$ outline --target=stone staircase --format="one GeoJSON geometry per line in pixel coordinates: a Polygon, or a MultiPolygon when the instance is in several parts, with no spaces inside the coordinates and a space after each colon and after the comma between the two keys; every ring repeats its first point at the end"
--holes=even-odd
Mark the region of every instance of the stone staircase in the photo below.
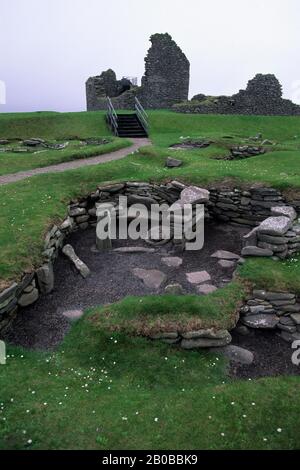
{"type": "Polygon", "coordinates": [[[137,116],[134,112],[130,114],[117,114],[118,122],[118,136],[124,138],[141,138],[148,137],[148,135],[137,116]]]}

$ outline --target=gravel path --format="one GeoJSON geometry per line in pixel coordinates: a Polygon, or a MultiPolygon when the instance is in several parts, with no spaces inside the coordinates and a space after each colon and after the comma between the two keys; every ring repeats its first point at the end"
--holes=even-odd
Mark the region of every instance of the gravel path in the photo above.
{"type": "Polygon", "coordinates": [[[140,148],[144,146],[151,145],[151,141],[146,138],[132,138],[133,145],[130,147],[123,148],[117,151],[109,153],[94,157],[77,160],[72,161],[50,166],[41,168],[38,168],[26,171],[0,176],[0,185],[3,185],[19,181],[36,175],[50,173],[59,172],[63,172],[67,170],[76,169],[81,167],[102,164],[107,162],[121,159],[127,156],[131,153],[136,151],[140,148]]]}

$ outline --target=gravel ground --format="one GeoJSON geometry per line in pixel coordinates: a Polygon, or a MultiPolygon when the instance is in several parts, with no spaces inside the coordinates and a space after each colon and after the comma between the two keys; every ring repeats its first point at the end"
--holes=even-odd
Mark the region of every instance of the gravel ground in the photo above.
{"type": "MultiPolygon", "coordinates": [[[[186,252],[182,254],[177,254],[173,256],[182,256],[184,262],[180,268],[170,268],[161,263],[161,258],[165,256],[172,247],[168,245],[160,248],[154,253],[122,254],[111,251],[105,252],[95,252],[95,229],[75,233],[69,237],[68,241],[74,248],[79,257],[87,264],[93,274],[85,280],[77,272],[68,259],[61,254],[55,264],[55,290],[49,295],[40,299],[37,303],[21,311],[14,322],[10,331],[7,335],[7,339],[15,344],[36,349],[53,349],[60,343],[70,327],[71,321],[65,317],[64,312],[80,310],[117,301],[129,295],[139,296],[163,293],[166,284],[177,282],[181,283],[187,293],[195,293],[195,287],[188,283],[185,276],[186,272],[206,270],[211,275],[213,284],[220,287],[231,280],[234,268],[223,270],[218,264],[217,259],[211,258],[211,254],[220,249],[241,253],[241,235],[245,230],[224,225],[206,224],[205,243],[203,250],[196,252],[186,252]],[[146,287],[143,283],[131,273],[134,268],[156,269],[163,271],[167,276],[167,282],[157,291],[146,287]]],[[[115,241],[113,248],[124,246],[149,246],[142,242],[115,241]]]]}
{"type": "MultiPolygon", "coordinates": [[[[244,230],[224,225],[206,224],[205,243],[204,249],[199,252],[188,252],[173,255],[183,257],[183,265],[179,268],[170,268],[161,263],[161,258],[167,255],[172,246],[168,245],[160,248],[154,253],[122,254],[110,251],[102,253],[95,251],[95,230],[80,231],[72,235],[68,240],[78,255],[89,267],[92,273],[87,279],[83,279],[64,256],[60,255],[55,264],[55,290],[49,295],[40,299],[36,304],[21,310],[5,340],[27,348],[45,350],[54,349],[59,345],[70,328],[72,321],[64,315],[69,311],[71,316],[78,317],[78,312],[87,308],[117,301],[128,295],[140,296],[163,293],[166,283],[180,282],[187,293],[195,293],[195,288],[187,282],[185,272],[207,270],[212,278],[212,283],[219,287],[223,286],[232,277],[233,269],[224,271],[210,255],[220,249],[239,253],[241,246],[241,236],[244,230]],[[148,288],[132,274],[132,270],[137,267],[147,269],[159,269],[167,275],[167,280],[158,291],[148,288]]],[[[291,358],[293,351],[290,344],[285,342],[272,332],[259,331],[245,337],[234,334],[232,343],[254,352],[254,362],[251,366],[239,365],[230,366],[230,375],[234,378],[254,378],[283,375],[300,375],[300,368],[292,364],[291,358]]],[[[149,246],[142,242],[115,241],[113,248],[125,246],[149,246]]]]}
{"type": "Polygon", "coordinates": [[[300,375],[300,366],[293,365],[291,357],[295,350],[292,349],[290,344],[281,339],[272,331],[257,331],[249,336],[242,336],[235,334],[233,336],[233,344],[249,350],[254,353],[254,361],[252,365],[231,365],[230,374],[232,377],[243,378],[253,378],[268,377],[284,375],[300,375]]]}

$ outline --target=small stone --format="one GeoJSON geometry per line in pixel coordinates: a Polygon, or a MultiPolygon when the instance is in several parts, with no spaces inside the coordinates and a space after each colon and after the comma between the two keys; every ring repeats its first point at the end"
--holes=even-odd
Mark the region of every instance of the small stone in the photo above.
{"type": "Polygon", "coordinates": [[[142,247],[136,246],[138,247],[122,247],[114,249],[113,252],[127,254],[127,253],[131,254],[136,253],[155,253],[156,250],[154,248],[150,248],[142,247]]]}
{"type": "Polygon", "coordinates": [[[184,293],[184,291],[182,285],[178,283],[174,283],[176,284],[171,284],[165,287],[165,294],[170,295],[183,295],[184,293]]]}
{"type": "Polygon", "coordinates": [[[217,350],[213,348],[209,351],[219,354],[220,353],[230,360],[230,362],[238,363],[246,365],[250,365],[253,363],[254,359],[254,354],[250,351],[241,347],[233,345],[228,345],[228,346],[218,349],[217,350]]]}
{"type": "Polygon", "coordinates": [[[183,259],[179,257],[166,257],[161,259],[162,263],[169,267],[172,267],[177,268],[181,266],[183,262],[183,259]]]}
{"type": "Polygon", "coordinates": [[[10,299],[15,296],[13,295],[15,294],[18,287],[19,286],[15,283],[12,284],[12,285],[0,293],[0,304],[8,299],[10,299]]]}
{"type": "Polygon", "coordinates": [[[71,310],[63,312],[63,316],[70,319],[71,320],[76,320],[82,317],[83,315],[83,311],[81,310],[71,310]]]}
{"type": "Polygon", "coordinates": [[[267,314],[260,314],[256,315],[253,315],[247,316],[243,318],[242,319],[243,324],[251,328],[258,329],[274,329],[277,325],[279,323],[279,319],[277,315],[267,314]]]}
{"type": "Polygon", "coordinates": [[[300,334],[299,332],[293,333],[289,333],[285,331],[281,331],[280,335],[279,336],[284,340],[287,342],[292,343],[295,341],[296,341],[300,340],[300,334]]]}
{"type": "Polygon", "coordinates": [[[268,243],[276,245],[284,245],[288,242],[288,238],[284,237],[278,237],[262,234],[260,232],[258,239],[259,237],[259,241],[268,243]]]}
{"type": "Polygon", "coordinates": [[[39,294],[38,289],[34,288],[30,293],[26,293],[21,296],[18,301],[18,304],[22,307],[26,307],[32,304],[38,300],[39,294]]]}
{"type": "Polygon", "coordinates": [[[180,160],[174,158],[168,157],[166,161],[165,167],[166,166],[168,168],[176,168],[182,166],[183,162],[180,160]]]}
{"type": "Polygon", "coordinates": [[[88,215],[81,215],[83,216],[76,217],[76,223],[80,225],[80,224],[84,224],[89,220],[90,216],[88,215]]]}
{"type": "Polygon", "coordinates": [[[230,344],[231,340],[232,340],[231,336],[228,331],[226,335],[225,335],[221,338],[209,338],[205,337],[194,339],[183,339],[181,343],[181,347],[186,350],[202,348],[221,347],[230,344]]]}
{"type": "Polygon", "coordinates": [[[243,236],[243,242],[244,246],[256,246],[257,242],[257,227],[256,227],[250,231],[247,235],[243,236]]]}
{"type": "Polygon", "coordinates": [[[250,335],[250,331],[249,328],[244,325],[241,325],[237,326],[234,330],[235,333],[241,336],[248,336],[250,335]]]}
{"type": "Polygon", "coordinates": [[[199,271],[201,272],[196,272],[186,273],[187,280],[192,284],[200,284],[205,283],[209,281],[211,281],[211,277],[209,273],[206,271],[199,271]]]}
{"type": "Polygon", "coordinates": [[[176,332],[161,332],[163,333],[158,333],[150,336],[150,339],[157,340],[174,340],[178,339],[178,333],[176,332]]]}
{"type": "Polygon", "coordinates": [[[27,139],[22,141],[23,145],[28,146],[33,146],[31,147],[37,146],[46,142],[42,139],[36,138],[31,138],[33,139],[27,139]]]}
{"type": "Polygon", "coordinates": [[[126,185],[121,183],[119,184],[113,184],[99,187],[98,189],[101,191],[111,193],[116,193],[122,190],[125,186],[126,185]]]}
{"type": "Polygon", "coordinates": [[[204,329],[196,331],[184,332],[186,333],[181,333],[181,336],[185,339],[196,339],[201,338],[218,339],[222,339],[227,338],[229,334],[227,330],[217,330],[213,328],[208,328],[210,329],[204,329]]]}
{"type": "Polygon", "coordinates": [[[293,321],[298,325],[300,325],[300,313],[295,313],[297,314],[291,314],[290,316],[293,321]]]}
{"type": "Polygon", "coordinates": [[[86,215],[86,210],[87,209],[83,208],[77,206],[73,206],[75,207],[70,207],[69,212],[69,216],[72,217],[77,217],[81,216],[86,215]]]}
{"type": "Polygon", "coordinates": [[[148,270],[139,268],[135,268],[132,272],[137,277],[142,280],[147,287],[154,289],[159,289],[162,284],[166,281],[167,277],[164,273],[158,270],[148,270]]]}
{"type": "Polygon", "coordinates": [[[300,304],[296,304],[298,303],[291,305],[285,305],[280,308],[283,313],[300,313],[300,304]]]}
{"type": "Polygon", "coordinates": [[[264,300],[273,301],[288,300],[286,301],[294,300],[295,298],[295,294],[288,293],[284,292],[271,292],[263,290],[254,290],[253,293],[254,297],[264,300]]]}
{"type": "Polygon", "coordinates": [[[266,249],[274,252],[278,256],[279,256],[278,253],[282,253],[287,252],[287,246],[285,245],[277,245],[264,242],[259,242],[258,245],[259,248],[266,249]]]}
{"type": "Polygon", "coordinates": [[[217,287],[211,284],[204,284],[197,286],[196,289],[198,293],[203,295],[207,295],[216,291],[217,289],[217,287]]]}
{"type": "Polygon", "coordinates": [[[284,325],[280,323],[277,325],[277,329],[278,328],[283,331],[293,334],[293,333],[297,332],[297,327],[295,326],[284,325]]]}
{"type": "Polygon", "coordinates": [[[2,309],[4,308],[14,299],[18,286],[16,283],[13,283],[12,285],[0,293],[0,309],[2,309]]]}
{"type": "Polygon", "coordinates": [[[224,260],[219,260],[218,263],[223,269],[229,269],[235,267],[236,263],[234,261],[224,260]]]}
{"type": "Polygon", "coordinates": [[[226,260],[239,260],[240,258],[240,256],[234,253],[228,251],[222,250],[220,250],[211,255],[212,258],[216,258],[226,260]]]}
{"type": "Polygon", "coordinates": [[[248,256],[259,257],[269,257],[273,256],[273,251],[266,249],[260,248],[256,246],[247,246],[242,249],[242,256],[244,257],[248,256]]]}
{"type": "MultiPolygon", "coordinates": [[[[295,326],[296,323],[295,320],[291,319],[293,318],[289,316],[285,317],[281,317],[280,320],[280,324],[287,326],[295,326]]],[[[300,314],[299,316],[299,325],[300,323],[300,314]]]]}

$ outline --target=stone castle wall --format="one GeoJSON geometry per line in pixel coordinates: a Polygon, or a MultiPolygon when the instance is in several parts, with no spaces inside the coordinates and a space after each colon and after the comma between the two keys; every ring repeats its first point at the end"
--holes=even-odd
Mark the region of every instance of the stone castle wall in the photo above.
{"type": "Polygon", "coordinates": [[[147,108],[168,108],[174,104],[187,99],[189,91],[190,67],[189,61],[181,50],[169,34],[156,34],[150,38],[152,45],[145,60],[145,74],[142,80],[142,86],[140,96],[143,106],[147,108]]]}
{"type": "Polygon", "coordinates": [[[124,79],[118,81],[114,72],[111,70],[104,72],[99,76],[89,78],[86,83],[87,110],[90,111],[106,109],[107,105],[106,98],[110,97],[115,108],[118,109],[134,109],[135,101],[135,97],[138,97],[144,107],[153,109],[168,108],[175,104],[188,99],[189,86],[190,66],[189,61],[181,50],[169,34],[156,34],[150,37],[152,45],[145,60],[145,74],[142,80],[142,87],[133,86],[128,80],[124,79]]]}

